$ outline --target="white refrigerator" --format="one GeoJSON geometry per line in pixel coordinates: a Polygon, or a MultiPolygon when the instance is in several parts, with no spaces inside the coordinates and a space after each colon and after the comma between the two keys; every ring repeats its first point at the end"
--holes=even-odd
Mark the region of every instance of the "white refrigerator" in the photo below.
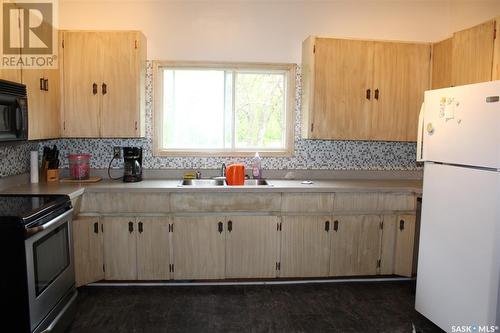
{"type": "Polygon", "coordinates": [[[424,162],[424,173],[419,251],[415,309],[447,332],[465,332],[470,326],[471,332],[500,332],[496,327],[500,325],[500,129],[500,81],[489,82],[436,90],[426,92],[419,121],[419,139],[417,147],[417,160],[424,162]]]}

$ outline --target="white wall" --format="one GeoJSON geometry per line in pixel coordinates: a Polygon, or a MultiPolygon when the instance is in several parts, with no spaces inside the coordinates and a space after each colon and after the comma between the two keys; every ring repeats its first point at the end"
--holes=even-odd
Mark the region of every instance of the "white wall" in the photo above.
{"type": "Polygon", "coordinates": [[[301,1],[293,0],[249,1],[217,1],[213,0],[197,1],[101,1],[61,0],[60,5],[60,24],[63,29],[135,29],[143,31],[148,39],[148,59],[182,60],[290,62],[300,63],[301,42],[309,35],[399,40],[430,41],[446,37],[449,29],[449,4],[447,0],[405,0],[391,1],[383,0],[301,1]]]}
{"type": "Polygon", "coordinates": [[[181,60],[291,62],[300,63],[301,43],[308,35],[418,41],[436,41],[446,38],[454,31],[471,26],[500,14],[500,0],[333,0],[329,1],[301,0],[206,0],[202,1],[140,0],[129,1],[107,0],[102,1],[88,0],[60,0],[60,23],[62,29],[135,29],[143,31],[148,39],[148,59],[181,60]]]}
{"type": "Polygon", "coordinates": [[[500,0],[451,0],[450,13],[450,31],[458,31],[478,24],[500,15],[500,0]]]}

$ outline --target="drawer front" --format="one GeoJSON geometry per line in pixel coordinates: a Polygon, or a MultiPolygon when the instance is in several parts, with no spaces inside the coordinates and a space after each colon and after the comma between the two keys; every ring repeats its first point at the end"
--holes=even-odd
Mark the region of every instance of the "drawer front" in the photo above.
{"type": "Polygon", "coordinates": [[[334,211],[373,211],[379,209],[379,193],[336,193],[334,199],[334,211]]]}
{"type": "Polygon", "coordinates": [[[284,193],[282,197],[282,212],[299,213],[309,213],[324,212],[331,213],[333,208],[333,203],[334,197],[332,193],[284,193]]]}
{"type": "Polygon", "coordinates": [[[405,211],[416,210],[416,199],[413,194],[401,193],[389,193],[387,194],[381,194],[379,200],[379,204],[381,209],[390,211],[394,210],[399,211],[405,211]]]}
{"type": "Polygon", "coordinates": [[[281,204],[281,194],[277,193],[171,193],[171,209],[175,212],[201,212],[248,211],[263,211],[268,212],[279,211],[281,204]]]}
{"type": "Polygon", "coordinates": [[[168,193],[135,193],[131,192],[127,193],[113,192],[93,192],[84,194],[82,201],[81,208],[81,212],[114,213],[165,213],[170,212],[170,202],[168,193]]]}
{"type": "Polygon", "coordinates": [[[415,198],[413,194],[403,193],[336,193],[334,199],[334,211],[357,211],[361,212],[368,211],[406,211],[415,209],[415,198]]]}

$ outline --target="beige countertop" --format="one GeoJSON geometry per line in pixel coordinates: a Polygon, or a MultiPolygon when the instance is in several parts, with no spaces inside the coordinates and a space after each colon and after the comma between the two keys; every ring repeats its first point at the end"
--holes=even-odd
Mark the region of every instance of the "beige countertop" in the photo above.
{"type": "Polygon", "coordinates": [[[121,192],[125,191],[134,192],[353,192],[408,192],[417,194],[421,194],[422,190],[422,180],[348,180],[344,179],[340,180],[313,180],[313,184],[302,184],[302,180],[269,180],[272,186],[222,186],[200,187],[180,186],[180,180],[162,180],[148,179],[137,183],[124,183],[120,181],[116,181],[104,180],[98,183],[74,184],[63,183],[33,184],[27,184],[10,187],[0,192],[6,194],[65,194],[72,198],[82,195],[85,191],[90,192],[121,192]]]}

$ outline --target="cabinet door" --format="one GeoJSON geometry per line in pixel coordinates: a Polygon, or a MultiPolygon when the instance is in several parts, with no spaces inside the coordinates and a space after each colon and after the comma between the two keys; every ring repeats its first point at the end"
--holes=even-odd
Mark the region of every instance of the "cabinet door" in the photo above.
{"type": "Polygon", "coordinates": [[[275,216],[236,216],[227,218],[226,227],[226,261],[225,278],[267,278],[276,276],[277,249],[278,223],[279,218],[275,216]]]}
{"type": "Polygon", "coordinates": [[[397,225],[398,217],[397,215],[385,215],[382,217],[383,221],[383,225],[381,242],[380,261],[380,266],[379,273],[383,275],[390,275],[394,274],[395,261],[396,249],[397,225]]]}
{"type": "Polygon", "coordinates": [[[0,69],[0,79],[8,81],[16,82],[21,83],[21,69],[0,69]]]}
{"type": "Polygon", "coordinates": [[[170,260],[169,235],[169,217],[137,217],[137,276],[139,280],[166,280],[170,278],[169,268],[170,260]]]}
{"type": "Polygon", "coordinates": [[[23,83],[27,86],[29,114],[29,139],[34,140],[55,138],[59,137],[60,133],[59,92],[59,70],[31,69],[23,71],[23,83]]]}
{"type": "Polygon", "coordinates": [[[103,235],[100,223],[98,217],[79,217],[73,221],[73,237],[74,255],[75,271],[76,287],[104,279],[103,255],[103,235]]]}
{"type": "Polygon", "coordinates": [[[224,218],[215,216],[175,217],[173,224],[173,237],[174,279],[219,279],[224,278],[225,264],[225,238],[226,234],[224,222],[224,218]]]}
{"type": "Polygon", "coordinates": [[[433,44],[432,49],[433,49],[432,64],[432,89],[437,89],[444,88],[452,86],[452,55],[453,41],[451,37],[447,39],[433,44]]]}
{"type": "Polygon", "coordinates": [[[96,32],[76,32],[68,31],[63,33],[63,40],[64,44],[63,53],[63,79],[64,99],[63,110],[63,128],[62,133],[64,137],[99,137],[100,132],[99,127],[99,102],[100,104],[99,84],[101,76],[101,65],[100,67],[101,55],[99,52],[100,38],[100,34],[96,32]]]}
{"type": "Polygon", "coordinates": [[[360,215],[356,216],[338,216],[334,217],[331,244],[330,269],[330,276],[336,276],[375,275],[377,271],[380,247],[380,217],[373,215],[360,215]]]}
{"type": "Polygon", "coordinates": [[[99,84],[99,92],[102,96],[101,127],[101,137],[137,137],[141,135],[140,113],[144,111],[143,100],[144,80],[141,80],[145,64],[145,40],[139,32],[106,32],[101,34],[103,71],[102,80],[99,84]]]}
{"type": "Polygon", "coordinates": [[[426,44],[394,43],[379,42],[375,44],[374,61],[374,79],[373,83],[374,95],[372,115],[371,139],[386,141],[417,141],[418,116],[424,97],[424,92],[429,86],[430,64],[430,45],[426,44]]]}
{"type": "Polygon", "coordinates": [[[373,42],[324,38],[317,38],[315,42],[315,57],[313,113],[310,118],[311,124],[310,138],[316,139],[369,140],[371,104],[373,94],[370,90],[373,76],[373,42]]]}
{"type": "Polygon", "coordinates": [[[102,221],[104,233],[104,241],[105,275],[106,280],[134,280],[137,278],[136,259],[136,248],[137,224],[135,218],[119,217],[103,217],[102,221]]]}
{"type": "Polygon", "coordinates": [[[29,139],[34,140],[43,138],[44,126],[51,121],[45,118],[45,104],[44,100],[45,94],[41,85],[44,78],[45,71],[41,69],[30,69],[28,70],[24,70],[22,83],[26,85],[28,99],[29,117],[28,121],[29,129],[29,139]]]}
{"type": "Polygon", "coordinates": [[[397,228],[396,234],[395,261],[394,272],[396,275],[400,275],[410,277],[412,276],[413,266],[414,241],[415,237],[415,215],[404,215],[398,217],[396,226],[397,228]]]}
{"type": "Polygon", "coordinates": [[[330,234],[332,231],[332,222],[331,217],[327,216],[282,216],[280,273],[280,277],[314,277],[327,276],[329,271],[330,245],[330,234]]]}
{"type": "Polygon", "coordinates": [[[481,82],[490,81],[492,77],[492,69],[495,31],[495,21],[490,21],[483,24],[455,33],[453,37],[452,72],[452,85],[456,86],[481,82]]]}
{"type": "Polygon", "coordinates": [[[45,70],[46,89],[44,103],[46,119],[50,119],[50,121],[46,120],[44,122],[43,138],[59,138],[61,135],[61,119],[60,104],[61,98],[60,71],[55,69],[45,70]]]}

